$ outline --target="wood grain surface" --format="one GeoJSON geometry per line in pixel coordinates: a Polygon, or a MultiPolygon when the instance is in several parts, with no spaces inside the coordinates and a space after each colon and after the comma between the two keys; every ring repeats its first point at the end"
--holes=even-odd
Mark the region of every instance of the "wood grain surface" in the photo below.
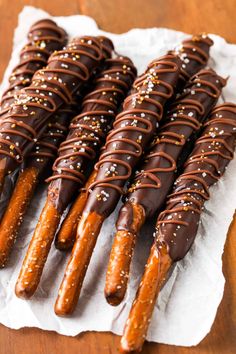
{"type": "MultiPolygon", "coordinates": [[[[1,15],[0,28],[0,53],[1,57],[0,64],[0,75],[1,79],[9,59],[12,47],[13,31],[17,24],[17,17],[24,5],[30,5],[42,8],[54,15],[69,15],[78,13],[92,16],[101,28],[108,31],[119,33],[126,31],[134,27],[166,27],[193,33],[201,31],[216,33],[223,36],[232,43],[236,43],[236,22],[235,18],[236,0],[230,0],[117,0],[34,0],[30,1],[22,0],[0,0],[0,11],[1,15]]],[[[177,347],[151,343],[146,343],[141,353],[146,354],[236,354],[236,280],[235,276],[236,266],[236,217],[230,228],[223,257],[223,270],[226,280],[224,296],[219,308],[211,331],[207,336],[198,346],[190,348],[177,347]]],[[[12,330],[0,325],[0,354],[99,354],[118,354],[119,337],[109,333],[98,333],[94,332],[84,333],[75,337],[67,337],[33,328],[29,328],[18,330],[12,330]]]]}

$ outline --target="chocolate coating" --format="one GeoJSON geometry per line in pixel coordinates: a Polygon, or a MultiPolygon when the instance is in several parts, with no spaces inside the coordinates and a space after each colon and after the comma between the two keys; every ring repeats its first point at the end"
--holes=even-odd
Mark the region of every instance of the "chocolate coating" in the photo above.
{"type": "Polygon", "coordinates": [[[35,144],[33,149],[26,158],[23,164],[23,169],[33,167],[37,168],[38,174],[38,178],[42,179],[48,177],[51,172],[51,166],[53,162],[56,158],[58,153],[58,148],[60,144],[65,138],[68,132],[68,128],[71,119],[75,113],[76,109],[75,105],[71,104],[72,105],[65,105],[58,109],[49,123],[46,130],[41,137],[35,144]]]}
{"type": "Polygon", "coordinates": [[[28,42],[22,49],[20,53],[20,62],[13,70],[9,78],[9,88],[3,93],[1,101],[1,106],[0,119],[6,113],[15,99],[15,94],[21,89],[30,85],[34,73],[41,68],[47,65],[47,61],[51,53],[62,48],[67,42],[67,33],[53,21],[49,19],[45,19],[38,21],[33,25],[32,25],[28,34],[28,42]]]}
{"type": "MultiPolygon", "coordinates": [[[[58,154],[58,148],[65,139],[68,133],[71,118],[75,116],[79,109],[81,105],[82,96],[84,95],[84,91],[88,91],[89,88],[93,83],[91,78],[88,83],[77,92],[73,97],[73,102],[70,104],[65,104],[60,107],[53,116],[48,125],[47,129],[36,143],[33,149],[26,159],[23,165],[23,169],[28,168],[35,167],[38,172],[38,179],[44,179],[50,176],[51,172],[52,165],[58,154]]],[[[98,39],[101,45],[104,58],[110,58],[114,49],[113,43],[109,39],[105,37],[99,36],[98,39]]],[[[95,72],[100,70],[100,67],[94,70],[92,76],[97,74],[95,72]]]]}
{"type": "Polygon", "coordinates": [[[213,44],[213,41],[205,34],[199,34],[191,37],[183,41],[180,46],[177,47],[173,52],[173,53],[178,55],[182,61],[180,79],[179,77],[178,87],[180,91],[184,87],[186,83],[192,76],[205,67],[208,61],[209,57],[209,52],[210,48],[213,44]]]}
{"type": "Polygon", "coordinates": [[[91,169],[109,130],[111,129],[113,121],[120,105],[131,86],[136,75],[136,70],[129,58],[118,56],[114,58],[106,60],[104,69],[98,76],[92,84],[93,90],[86,95],[82,103],[82,112],[74,118],[70,126],[70,130],[66,139],[61,145],[59,149],[59,156],[56,160],[53,167],[53,175],[47,180],[51,182],[48,189],[48,196],[54,204],[58,211],[63,211],[78,190],[84,183],[91,169]]]}
{"type": "Polygon", "coordinates": [[[177,179],[173,190],[169,197],[164,211],[160,214],[157,222],[156,239],[156,245],[159,249],[163,244],[167,245],[169,254],[173,261],[178,261],[184,257],[193,243],[197,232],[201,213],[205,202],[210,196],[209,188],[218,181],[223,174],[228,164],[234,155],[234,151],[236,135],[236,105],[231,103],[226,103],[215,108],[212,112],[209,119],[205,124],[201,137],[196,142],[195,147],[185,165],[184,171],[177,179]]]}
{"type": "MultiPolygon", "coordinates": [[[[186,147],[188,141],[193,139],[193,134],[197,132],[200,128],[202,123],[218,99],[225,81],[212,70],[201,70],[198,74],[192,77],[185,89],[183,93],[170,107],[166,117],[164,117],[159,132],[151,144],[150,152],[146,155],[143,163],[137,172],[127,193],[126,200],[133,203],[142,205],[145,211],[146,217],[152,216],[155,212],[161,208],[170,189],[174,181],[179,160],[186,147]]],[[[122,230],[127,223],[126,217],[123,212],[119,217],[117,224],[118,230],[122,230]]]]}
{"type": "Polygon", "coordinates": [[[131,175],[133,169],[140,159],[145,148],[155,133],[163,114],[163,108],[165,103],[173,94],[179,77],[181,60],[176,56],[169,54],[152,62],[144,74],[135,81],[131,95],[127,97],[124,103],[123,111],[116,118],[114,124],[114,128],[108,135],[105,146],[96,167],[98,174],[96,180],[91,186],[92,191],[89,196],[84,212],[95,212],[105,217],[109,215],[114,209],[123,191],[123,187],[125,183],[131,175]]]}
{"type": "Polygon", "coordinates": [[[48,120],[62,104],[70,104],[74,93],[89,79],[94,69],[100,64],[103,59],[102,46],[97,37],[86,37],[77,38],[70,42],[65,49],[55,52],[50,56],[47,67],[36,72],[33,77],[31,85],[23,89],[4,119],[0,123],[0,169],[5,171],[5,173],[10,173],[15,170],[35,143],[35,139],[41,136],[46,129],[48,120]]]}

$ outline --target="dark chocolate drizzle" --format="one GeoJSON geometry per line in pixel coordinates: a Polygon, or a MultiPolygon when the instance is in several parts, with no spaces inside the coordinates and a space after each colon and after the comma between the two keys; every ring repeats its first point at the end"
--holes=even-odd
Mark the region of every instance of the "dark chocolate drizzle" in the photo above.
{"type": "Polygon", "coordinates": [[[88,174],[93,166],[95,160],[105,139],[108,132],[111,128],[119,107],[124,98],[131,86],[136,75],[136,70],[130,59],[122,56],[116,56],[118,57],[106,60],[104,69],[98,76],[92,84],[93,90],[86,95],[82,103],[82,112],[72,120],[69,133],[66,140],[62,143],[59,149],[59,156],[56,160],[53,166],[53,175],[47,181],[51,182],[49,186],[49,196],[56,206],[57,210],[62,211],[68,204],[74,196],[77,191],[84,183],[88,174]]]}
{"type": "Polygon", "coordinates": [[[36,139],[42,135],[46,128],[49,117],[63,104],[71,104],[73,100],[73,95],[90,77],[93,71],[101,62],[103,58],[102,46],[98,38],[85,36],[73,40],[62,50],[53,53],[49,58],[47,67],[36,72],[33,77],[31,85],[23,89],[4,119],[0,123],[0,169],[9,173],[16,169],[30,149],[32,149],[36,139]]]}
{"type": "Polygon", "coordinates": [[[30,29],[28,35],[28,42],[22,49],[20,53],[20,62],[13,70],[9,78],[9,88],[3,93],[1,101],[1,106],[0,119],[8,111],[12,103],[14,102],[17,91],[31,84],[32,78],[35,72],[41,68],[47,65],[47,61],[51,53],[62,48],[67,42],[67,33],[53,21],[49,19],[44,19],[35,23],[30,29]]]}
{"type": "Polygon", "coordinates": [[[173,261],[178,261],[184,257],[193,243],[198,229],[198,225],[205,201],[209,199],[209,188],[218,181],[223,174],[228,164],[234,155],[234,151],[236,135],[236,105],[231,103],[226,103],[217,107],[213,110],[209,119],[205,124],[201,137],[197,140],[193,151],[185,164],[185,168],[183,172],[177,179],[172,193],[169,195],[165,210],[160,214],[157,222],[156,241],[157,248],[161,248],[165,244],[167,245],[169,254],[173,261]]]}
{"type": "Polygon", "coordinates": [[[130,176],[134,167],[140,159],[144,150],[148,143],[155,133],[160,121],[162,117],[164,104],[173,94],[179,77],[181,60],[176,56],[169,54],[159,59],[152,62],[144,74],[135,81],[131,95],[127,97],[124,103],[124,110],[116,118],[114,124],[114,128],[108,135],[105,146],[96,167],[98,174],[96,180],[91,186],[92,191],[88,199],[85,209],[86,213],[94,210],[99,214],[107,216],[112,212],[117,203],[120,196],[123,192],[123,186],[130,176]]]}
{"type": "MultiPolygon", "coordinates": [[[[175,179],[178,161],[188,142],[200,128],[201,124],[217,101],[221,92],[222,88],[225,84],[225,80],[218,76],[214,71],[210,70],[201,70],[197,75],[193,76],[184,90],[183,94],[170,106],[167,116],[163,118],[163,122],[157,135],[152,142],[150,152],[145,156],[145,160],[136,173],[135,177],[128,191],[126,200],[130,202],[142,205],[145,211],[146,217],[152,216],[156,211],[160,209],[175,179]]],[[[119,230],[122,229],[122,225],[127,223],[122,216],[118,220],[117,225],[119,230]]]]}

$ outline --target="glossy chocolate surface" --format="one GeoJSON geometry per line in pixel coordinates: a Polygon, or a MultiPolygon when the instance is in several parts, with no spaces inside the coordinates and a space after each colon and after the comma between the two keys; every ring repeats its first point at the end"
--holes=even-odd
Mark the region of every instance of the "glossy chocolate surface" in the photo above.
{"type": "MultiPolygon", "coordinates": [[[[147,217],[152,216],[155,212],[161,208],[170,189],[173,184],[177,170],[178,162],[189,140],[193,138],[193,134],[197,132],[201,127],[202,123],[219,98],[222,88],[225,84],[225,80],[218,76],[214,71],[210,70],[202,70],[190,80],[183,93],[170,107],[166,117],[164,117],[159,132],[153,141],[150,151],[145,157],[144,163],[140,166],[133,181],[128,191],[127,200],[133,203],[143,205],[147,217]]],[[[123,222],[119,218],[119,230],[123,222]]]]}
{"type": "Polygon", "coordinates": [[[186,162],[183,173],[177,178],[173,190],[169,196],[165,209],[159,216],[157,223],[156,240],[156,246],[159,248],[163,247],[163,243],[167,245],[169,254],[173,261],[178,261],[184,257],[193,243],[197,232],[200,218],[205,202],[210,196],[210,187],[215,184],[224,173],[228,164],[233,157],[234,153],[236,134],[236,104],[226,103],[217,107],[213,110],[209,119],[204,125],[204,129],[200,138],[196,141],[195,148],[186,162]]]}
{"type": "Polygon", "coordinates": [[[15,96],[19,90],[30,85],[35,72],[41,68],[46,66],[49,56],[56,50],[62,49],[62,48],[67,42],[67,33],[53,21],[49,19],[44,19],[37,22],[33,25],[31,27],[28,34],[28,42],[22,49],[20,53],[20,62],[13,70],[9,78],[9,86],[2,96],[1,103],[0,120],[3,116],[6,113],[15,100],[15,96]]]}
{"type": "Polygon", "coordinates": [[[55,52],[50,56],[47,67],[36,72],[33,77],[31,85],[23,89],[4,119],[0,123],[0,169],[5,171],[5,173],[10,173],[16,169],[23,160],[25,156],[33,146],[36,139],[40,137],[47,128],[47,122],[60,106],[64,104],[71,104],[73,101],[73,95],[90,77],[95,68],[99,66],[103,59],[102,46],[98,38],[85,36],[71,41],[63,50],[55,52]]]}
{"type": "Polygon", "coordinates": [[[53,175],[47,180],[50,182],[48,195],[51,200],[59,211],[63,210],[75,195],[79,189],[84,183],[95,162],[101,147],[104,144],[107,133],[111,128],[119,107],[124,98],[131,86],[136,75],[136,70],[129,58],[118,56],[106,60],[102,71],[95,79],[91,86],[92,88],[91,92],[87,94],[82,102],[82,110],[80,114],[74,118],[70,126],[70,130],[66,139],[61,145],[59,149],[59,155],[53,166],[53,175]]]}

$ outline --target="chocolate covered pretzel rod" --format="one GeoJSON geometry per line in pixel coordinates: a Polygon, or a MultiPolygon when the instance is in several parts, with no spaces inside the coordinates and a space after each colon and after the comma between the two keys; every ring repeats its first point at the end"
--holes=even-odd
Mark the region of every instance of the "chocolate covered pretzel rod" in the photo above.
{"type": "Polygon", "coordinates": [[[130,88],[136,75],[136,70],[129,58],[118,56],[115,58],[105,60],[105,67],[93,84],[93,90],[84,99],[82,105],[82,112],[72,120],[69,133],[66,140],[62,143],[59,149],[59,156],[56,160],[53,167],[54,174],[47,180],[50,181],[47,200],[37,225],[29,248],[24,261],[16,286],[16,295],[23,297],[27,297],[32,296],[38,285],[49,250],[61,218],[61,214],[70,202],[79,188],[83,185],[89,172],[91,171],[97,155],[111,126],[119,107],[127,92],[130,88]],[[43,241],[44,248],[40,247],[43,241]]]}
{"type": "Polygon", "coordinates": [[[152,62],[144,74],[137,79],[134,84],[132,94],[125,99],[123,111],[117,116],[114,124],[114,128],[109,134],[107,138],[106,143],[96,167],[98,173],[94,183],[90,186],[91,192],[86,203],[78,228],[78,237],[74,245],[71,256],[64,275],[55,307],[55,312],[59,315],[67,314],[73,311],[76,305],[85,274],[101,227],[104,220],[114,209],[123,191],[123,187],[125,183],[131,175],[132,170],[140,159],[146,146],[155,133],[156,130],[162,117],[164,104],[173,94],[179,77],[181,61],[178,57],[171,54],[169,54],[152,62]],[[74,284],[72,289],[71,284],[74,284]]]}
{"type": "Polygon", "coordinates": [[[210,70],[201,70],[197,75],[193,76],[185,88],[183,93],[170,107],[157,135],[151,145],[152,147],[148,153],[136,174],[126,195],[126,200],[120,210],[116,225],[117,231],[114,240],[109,260],[106,278],[105,295],[108,302],[112,305],[118,305],[123,299],[126,291],[130,268],[136,237],[146,219],[152,216],[161,208],[174,181],[177,168],[181,166],[180,156],[188,147],[189,139],[193,140],[193,136],[200,128],[202,123],[217,101],[222,89],[225,84],[225,80],[218,76],[214,71],[210,70]]]}
{"type": "MultiPolygon", "coordinates": [[[[200,35],[195,35],[183,41],[172,53],[179,56],[182,62],[180,75],[178,83],[178,91],[181,91],[184,85],[189,78],[195,74],[206,65],[209,57],[209,50],[213,42],[207,35],[203,34],[198,34],[200,35]]],[[[57,248],[65,250],[70,248],[73,246],[76,235],[76,231],[77,225],[81,217],[87,198],[88,194],[83,190],[72,206],[63,222],[57,235],[56,242],[57,248]]],[[[93,175],[86,185],[87,190],[92,182],[93,184],[95,177],[95,171],[93,175]]]]}
{"type": "Polygon", "coordinates": [[[4,267],[8,259],[19,229],[28,206],[33,196],[34,191],[40,180],[42,180],[51,170],[51,166],[57,155],[57,149],[60,143],[65,139],[68,129],[70,119],[76,110],[76,104],[72,105],[65,105],[56,112],[52,121],[48,124],[48,128],[36,144],[32,152],[28,156],[18,177],[10,200],[0,223],[0,267],[4,267]]]}
{"type": "Polygon", "coordinates": [[[41,68],[47,66],[47,61],[51,53],[62,48],[67,42],[67,33],[53,21],[49,19],[43,19],[32,25],[28,34],[28,42],[22,49],[20,53],[20,62],[13,70],[9,78],[9,88],[3,93],[0,106],[0,120],[9,109],[12,103],[14,102],[17,91],[31,84],[32,78],[35,72],[41,68]]]}
{"type": "Polygon", "coordinates": [[[228,164],[233,157],[236,137],[236,104],[226,103],[215,108],[212,112],[209,119],[205,124],[201,137],[196,141],[194,149],[187,161],[183,172],[177,179],[173,190],[168,199],[165,210],[158,216],[155,240],[149,258],[147,262],[142,280],[125,327],[124,333],[121,342],[121,347],[123,352],[127,352],[140,351],[142,347],[155,304],[158,293],[170,267],[175,262],[182,259],[189,250],[193,243],[198,230],[198,226],[205,201],[209,199],[210,194],[209,188],[218,181],[223,174],[228,164]]]}
{"type": "MultiPolygon", "coordinates": [[[[2,218],[0,225],[0,266],[3,267],[6,263],[26,211],[35,189],[37,185],[41,180],[50,175],[52,164],[57,156],[59,144],[65,139],[68,132],[68,129],[72,115],[75,115],[78,110],[79,101],[81,101],[81,90],[73,96],[73,102],[70,104],[64,104],[53,116],[48,124],[48,129],[36,143],[33,150],[26,159],[24,163],[16,184],[15,188],[11,197],[7,208],[2,218]]],[[[98,37],[104,58],[110,57],[113,49],[113,45],[109,39],[102,37],[98,37]]],[[[84,88],[83,87],[82,93],[83,95],[84,88]]]]}
{"type": "Polygon", "coordinates": [[[2,186],[5,175],[10,173],[15,170],[32,147],[35,139],[41,135],[46,128],[46,123],[49,119],[62,104],[67,104],[72,102],[72,96],[90,77],[93,71],[101,62],[103,58],[100,42],[96,37],[84,37],[75,39],[63,50],[53,53],[50,57],[46,68],[38,71],[34,74],[31,85],[23,89],[4,119],[0,123],[0,183],[2,186]]]}

